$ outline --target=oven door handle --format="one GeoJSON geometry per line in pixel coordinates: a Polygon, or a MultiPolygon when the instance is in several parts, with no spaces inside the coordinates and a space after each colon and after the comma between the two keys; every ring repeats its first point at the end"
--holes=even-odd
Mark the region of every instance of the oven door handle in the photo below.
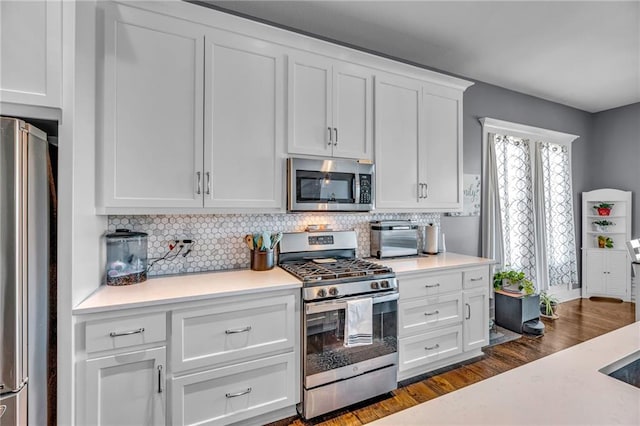
{"type": "Polygon", "coordinates": [[[306,304],[305,312],[308,314],[313,314],[342,309],[346,309],[347,301],[360,300],[368,298],[372,298],[374,304],[397,300],[399,299],[399,292],[393,292],[395,293],[386,294],[379,296],[372,296],[370,295],[345,298],[319,302],[311,302],[306,304]]]}

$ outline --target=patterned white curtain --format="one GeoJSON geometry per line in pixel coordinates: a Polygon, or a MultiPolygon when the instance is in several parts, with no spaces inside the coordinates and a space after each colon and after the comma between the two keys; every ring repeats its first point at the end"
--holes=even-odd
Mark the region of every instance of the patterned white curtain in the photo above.
{"type": "Polygon", "coordinates": [[[493,140],[495,147],[497,179],[497,190],[499,201],[502,226],[503,252],[503,269],[516,269],[522,271],[535,282],[537,278],[536,245],[536,238],[534,214],[533,186],[530,141],[512,136],[495,134],[493,140]]]}
{"type": "Polygon", "coordinates": [[[494,245],[501,249],[500,268],[521,270],[534,281],[539,291],[554,287],[570,289],[578,282],[569,148],[563,145],[543,142],[534,142],[524,138],[501,134],[490,134],[488,142],[487,173],[485,179],[489,187],[486,192],[497,194],[495,220],[491,223],[484,223],[488,228],[485,234],[501,240],[502,244],[494,245]]]}
{"type": "Polygon", "coordinates": [[[542,192],[544,219],[544,248],[549,287],[562,286],[570,289],[578,283],[577,264],[573,207],[570,160],[570,152],[566,146],[552,143],[538,142],[536,148],[538,174],[542,185],[542,192]]]}

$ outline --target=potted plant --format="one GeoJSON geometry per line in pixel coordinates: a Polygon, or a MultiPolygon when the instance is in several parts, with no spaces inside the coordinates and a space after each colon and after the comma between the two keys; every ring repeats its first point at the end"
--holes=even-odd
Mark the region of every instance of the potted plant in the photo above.
{"type": "Polygon", "coordinates": [[[532,295],[535,291],[535,286],[525,275],[523,271],[508,270],[500,271],[495,274],[493,280],[494,289],[522,293],[526,295],[532,295]]]}
{"type": "Polygon", "coordinates": [[[540,292],[540,308],[541,316],[548,318],[554,319],[558,318],[557,310],[559,301],[555,296],[551,295],[544,291],[540,292]]]}
{"type": "Polygon", "coordinates": [[[604,235],[601,235],[597,236],[598,247],[601,248],[613,248],[614,246],[613,240],[609,237],[603,236],[604,235]]]}
{"type": "Polygon", "coordinates": [[[600,220],[598,221],[594,221],[593,223],[595,231],[602,232],[606,232],[608,227],[616,224],[608,220],[600,220]]]}
{"type": "Polygon", "coordinates": [[[601,202],[593,206],[596,210],[599,216],[609,216],[612,208],[614,204],[611,203],[601,202]]]}

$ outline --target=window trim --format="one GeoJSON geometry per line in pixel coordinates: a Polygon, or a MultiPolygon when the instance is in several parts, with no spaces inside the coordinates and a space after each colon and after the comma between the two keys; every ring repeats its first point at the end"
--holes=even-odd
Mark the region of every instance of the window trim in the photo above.
{"type": "Polygon", "coordinates": [[[506,134],[535,141],[540,140],[542,141],[571,146],[569,145],[580,136],[576,135],[537,127],[511,122],[485,117],[479,119],[483,129],[483,147],[486,145],[488,133],[506,134]]]}

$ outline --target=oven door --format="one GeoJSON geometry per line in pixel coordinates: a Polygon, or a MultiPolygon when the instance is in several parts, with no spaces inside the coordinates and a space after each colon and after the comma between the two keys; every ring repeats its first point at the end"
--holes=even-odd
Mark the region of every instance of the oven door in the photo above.
{"type": "Polygon", "coordinates": [[[303,363],[304,385],[306,389],[345,379],[391,365],[397,364],[397,301],[399,296],[396,292],[347,298],[318,302],[305,303],[304,328],[304,356],[303,363]],[[365,298],[373,298],[373,343],[369,345],[350,347],[344,346],[345,317],[347,301],[365,298]]]}

